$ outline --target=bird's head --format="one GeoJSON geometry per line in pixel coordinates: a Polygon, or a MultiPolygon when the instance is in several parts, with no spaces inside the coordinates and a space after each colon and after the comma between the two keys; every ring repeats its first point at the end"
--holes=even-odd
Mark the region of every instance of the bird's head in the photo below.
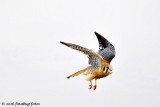
{"type": "Polygon", "coordinates": [[[103,71],[106,75],[110,75],[112,73],[112,69],[113,69],[111,65],[106,65],[103,67],[103,71]]]}

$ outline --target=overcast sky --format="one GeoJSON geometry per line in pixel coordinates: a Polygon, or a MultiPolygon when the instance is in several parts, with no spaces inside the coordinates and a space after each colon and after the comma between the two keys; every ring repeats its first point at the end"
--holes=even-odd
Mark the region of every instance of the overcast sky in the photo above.
{"type": "Polygon", "coordinates": [[[160,106],[160,23],[160,0],[78,0],[80,1],[72,0],[1,0],[0,3],[0,88],[0,107],[2,102],[8,103],[13,102],[27,102],[25,103],[36,102],[41,104],[33,107],[115,107],[156,107],[160,106]],[[71,42],[88,48],[98,52],[98,44],[96,36],[93,34],[96,31],[101,34],[109,40],[116,47],[116,55],[111,64],[113,67],[113,74],[98,81],[98,86],[96,91],[90,90],[88,88],[89,83],[85,80],[83,75],[67,80],[66,77],[71,74],[87,66],[88,64],[88,60],[86,56],[60,44],[59,41],[71,42]]]}

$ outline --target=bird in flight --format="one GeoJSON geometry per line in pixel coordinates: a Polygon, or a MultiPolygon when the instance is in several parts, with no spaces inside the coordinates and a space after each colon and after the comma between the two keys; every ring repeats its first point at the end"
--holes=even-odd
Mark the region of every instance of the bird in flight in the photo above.
{"type": "Polygon", "coordinates": [[[79,51],[83,53],[87,56],[89,60],[88,63],[90,65],[85,68],[67,77],[68,79],[72,77],[79,76],[77,75],[84,74],[86,76],[86,80],[90,82],[89,89],[91,89],[96,90],[97,86],[97,80],[101,78],[105,77],[111,74],[112,72],[112,66],[110,64],[112,60],[115,56],[115,49],[113,45],[106,39],[101,35],[99,33],[95,32],[95,34],[98,40],[99,44],[99,48],[98,52],[94,52],[93,50],[85,48],[81,46],[75,44],[69,43],[67,43],[60,41],[61,44],[66,45],[66,46],[79,51]],[[95,80],[95,84],[93,87],[92,84],[92,80],[95,80]]]}

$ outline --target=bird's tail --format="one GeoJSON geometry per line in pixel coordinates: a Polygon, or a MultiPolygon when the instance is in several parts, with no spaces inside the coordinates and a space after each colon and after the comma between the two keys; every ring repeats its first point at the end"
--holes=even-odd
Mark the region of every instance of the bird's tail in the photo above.
{"type": "Polygon", "coordinates": [[[68,80],[69,78],[77,76],[87,71],[88,67],[86,68],[81,70],[67,77],[68,80]]]}

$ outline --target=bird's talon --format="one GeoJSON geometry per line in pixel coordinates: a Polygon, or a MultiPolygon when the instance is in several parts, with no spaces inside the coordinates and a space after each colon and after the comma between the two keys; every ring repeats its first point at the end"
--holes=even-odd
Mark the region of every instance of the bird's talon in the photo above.
{"type": "Polygon", "coordinates": [[[93,86],[93,90],[96,90],[96,86],[97,85],[93,86]]]}
{"type": "Polygon", "coordinates": [[[92,87],[92,85],[89,85],[89,89],[93,88],[92,87]]]}

